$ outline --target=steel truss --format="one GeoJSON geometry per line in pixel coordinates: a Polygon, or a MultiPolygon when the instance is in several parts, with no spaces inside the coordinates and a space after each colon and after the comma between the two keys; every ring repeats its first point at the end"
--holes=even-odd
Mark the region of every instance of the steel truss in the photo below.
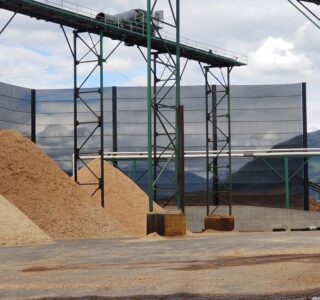
{"type": "Polygon", "coordinates": [[[201,66],[205,80],[205,91],[206,135],[206,179],[207,185],[206,189],[207,205],[207,215],[214,213],[217,208],[222,204],[227,204],[229,207],[229,215],[232,215],[232,170],[231,147],[231,115],[230,92],[230,74],[233,67],[217,68],[213,66],[201,66]],[[210,204],[216,207],[211,213],[210,211],[210,204]],[[210,155],[213,150],[217,154],[214,156],[210,155]],[[212,85],[213,81],[218,85],[212,85]],[[223,181],[219,179],[223,176],[223,181]],[[227,158],[225,155],[227,152],[227,158]]]}
{"type": "Polygon", "coordinates": [[[73,31],[73,47],[71,44],[63,27],[61,27],[73,57],[74,65],[74,163],[74,180],[81,185],[90,185],[97,186],[92,195],[93,195],[100,189],[101,204],[104,208],[104,113],[104,68],[104,64],[122,42],[121,40],[112,51],[105,57],[103,44],[104,40],[104,36],[102,31],[94,35],[86,32],[81,32],[78,30],[73,31]],[[81,155],[97,155],[100,159],[100,168],[99,173],[88,166],[88,161],[83,159],[81,155]],[[94,182],[89,182],[81,181],[78,176],[78,171],[79,164],[85,166],[93,176],[94,182]],[[86,88],[86,83],[91,79],[99,81],[98,88],[86,88]],[[91,113],[91,119],[81,119],[81,115],[78,110],[85,110],[91,113]],[[99,100],[99,108],[95,107],[96,101],[91,100],[99,100]],[[99,142],[93,140],[98,136],[99,142]],[[84,69],[87,75],[83,76],[84,69]]]}
{"type": "Polygon", "coordinates": [[[169,201],[175,199],[178,209],[184,212],[184,157],[183,153],[184,149],[183,136],[183,107],[181,106],[180,95],[181,67],[180,69],[180,5],[179,0],[173,5],[171,0],[168,0],[173,21],[172,23],[165,22],[167,25],[175,29],[175,41],[176,43],[175,52],[170,51],[166,41],[162,36],[156,24],[160,21],[153,17],[157,8],[158,0],[148,0],[147,11],[147,22],[148,26],[147,45],[147,55],[146,59],[148,67],[148,175],[149,211],[153,212],[153,201],[157,200],[158,193],[165,192],[168,196],[169,201]],[[151,37],[151,27],[155,29],[158,37],[163,45],[164,53],[152,52],[151,37]],[[160,181],[165,177],[171,181],[171,187],[165,185],[160,181]],[[174,170],[174,178],[170,177],[171,170],[174,170]],[[168,152],[172,153],[168,158],[164,158],[168,152]],[[175,91],[175,97],[171,96],[175,91]]]}

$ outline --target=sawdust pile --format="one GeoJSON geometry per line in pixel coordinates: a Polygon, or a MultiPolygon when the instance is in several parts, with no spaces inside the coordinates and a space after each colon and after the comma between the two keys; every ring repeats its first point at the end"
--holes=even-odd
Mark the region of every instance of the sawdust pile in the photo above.
{"type": "MultiPolygon", "coordinates": [[[[119,170],[106,162],[104,163],[105,189],[105,212],[108,217],[111,216],[115,218],[132,234],[136,236],[142,236],[146,234],[146,217],[148,210],[148,197],[145,192],[138,187],[134,182],[119,170]]],[[[82,168],[79,172],[78,177],[80,182],[90,182],[95,181],[93,176],[87,168],[82,168]]],[[[91,162],[89,166],[96,174],[100,174],[100,160],[98,159],[91,162]]],[[[160,213],[165,211],[154,202],[154,211],[160,213]]],[[[100,192],[97,192],[94,196],[96,203],[100,203],[100,192]]],[[[91,194],[95,188],[91,186],[87,186],[86,188],[91,194]]]]}
{"type": "Polygon", "coordinates": [[[48,235],[47,235],[33,222],[18,209],[2,196],[0,194],[0,246],[14,246],[18,245],[41,244],[45,244],[53,242],[48,235]]]}
{"type": "Polygon", "coordinates": [[[310,200],[309,198],[309,207],[310,211],[313,211],[320,212],[320,203],[315,200],[316,199],[311,198],[310,200]]]}
{"type": "MultiPolygon", "coordinates": [[[[3,130],[0,133],[0,194],[3,196],[19,209],[53,239],[69,239],[119,237],[132,236],[132,232],[128,230],[110,214],[106,215],[105,210],[95,201],[90,196],[83,188],[79,186],[41,150],[29,140],[15,131],[3,130]]],[[[124,184],[113,182],[118,185],[114,187],[115,191],[121,189],[124,184]]]]}

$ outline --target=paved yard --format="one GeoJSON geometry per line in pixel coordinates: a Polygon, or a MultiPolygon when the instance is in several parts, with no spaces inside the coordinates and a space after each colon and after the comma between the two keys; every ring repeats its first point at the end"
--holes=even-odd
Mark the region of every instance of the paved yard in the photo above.
{"type": "Polygon", "coordinates": [[[168,239],[159,238],[91,240],[60,241],[53,245],[26,247],[0,248],[0,299],[68,299],[72,297],[86,299],[107,299],[128,296],[128,299],[194,299],[306,299],[320,295],[320,231],[314,232],[257,233],[201,234],[186,238],[168,239]]]}

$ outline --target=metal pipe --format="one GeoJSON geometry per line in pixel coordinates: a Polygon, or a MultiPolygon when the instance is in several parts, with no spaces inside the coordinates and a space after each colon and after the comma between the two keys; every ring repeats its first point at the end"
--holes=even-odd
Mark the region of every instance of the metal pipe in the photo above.
{"type": "MultiPolygon", "coordinates": [[[[320,156],[320,151],[316,152],[300,152],[292,153],[294,152],[271,153],[253,153],[250,157],[255,158],[261,158],[259,157],[266,158],[271,157],[275,158],[288,157],[309,157],[320,156]]],[[[105,152],[104,159],[109,161],[117,159],[118,160],[127,160],[129,159],[144,160],[148,159],[148,154],[144,152],[134,154],[133,152],[128,153],[124,152],[113,153],[111,152],[105,152]]],[[[186,150],[184,157],[187,158],[206,158],[206,152],[204,151],[201,153],[193,154],[186,150]]],[[[245,155],[242,153],[231,153],[231,157],[238,158],[248,158],[249,156],[245,155]]],[[[168,158],[174,157],[173,152],[166,152],[168,153],[157,156],[158,159],[163,157],[163,159],[168,158]]],[[[100,158],[96,155],[87,155],[83,154],[79,156],[82,159],[89,159],[100,158]]],[[[229,157],[229,153],[224,153],[219,155],[219,157],[223,157],[225,158],[229,157]]],[[[218,155],[213,154],[209,154],[209,157],[215,158],[218,155]]]]}

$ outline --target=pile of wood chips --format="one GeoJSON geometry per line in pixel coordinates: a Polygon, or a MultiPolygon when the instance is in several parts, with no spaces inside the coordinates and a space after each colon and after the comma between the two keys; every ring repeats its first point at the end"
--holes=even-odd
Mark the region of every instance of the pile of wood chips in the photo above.
{"type": "MultiPolygon", "coordinates": [[[[106,191],[105,196],[106,208],[101,208],[99,193],[91,197],[90,191],[96,187],[89,187],[85,188],[75,183],[59,166],[31,141],[15,131],[4,130],[0,132],[0,193],[29,218],[46,234],[55,240],[60,239],[80,239],[142,236],[146,234],[146,215],[148,208],[148,199],[146,194],[134,183],[121,172],[106,163],[105,168],[105,179],[106,191]]],[[[82,169],[79,174],[80,180],[91,179],[87,169],[82,169]]],[[[95,168],[100,165],[99,161],[93,161],[90,167],[95,168]]],[[[157,207],[158,212],[163,210],[157,207]]]]}

